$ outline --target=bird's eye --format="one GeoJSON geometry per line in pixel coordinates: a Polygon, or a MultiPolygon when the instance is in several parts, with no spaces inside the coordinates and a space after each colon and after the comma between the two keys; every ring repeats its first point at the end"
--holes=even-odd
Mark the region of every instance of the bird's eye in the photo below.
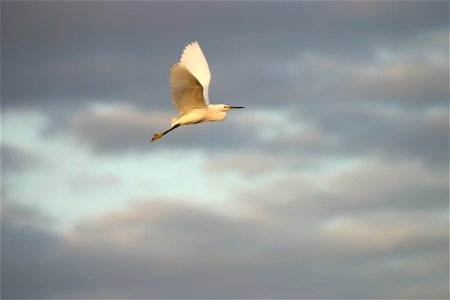
{"type": "Polygon", "coordinates": [[[228,106],[224,106],[224,109],[228,108],[226,107],[228,106]]]}

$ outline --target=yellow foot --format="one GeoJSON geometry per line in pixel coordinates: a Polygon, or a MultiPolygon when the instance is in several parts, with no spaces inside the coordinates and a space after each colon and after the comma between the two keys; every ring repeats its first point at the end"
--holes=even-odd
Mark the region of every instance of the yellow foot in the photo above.
{"type": "Polygon", "coordinates": [[[153,142],[158,139],[162,136],[162,133],[156,133],[151,140],[151,142],[153,142]]]}

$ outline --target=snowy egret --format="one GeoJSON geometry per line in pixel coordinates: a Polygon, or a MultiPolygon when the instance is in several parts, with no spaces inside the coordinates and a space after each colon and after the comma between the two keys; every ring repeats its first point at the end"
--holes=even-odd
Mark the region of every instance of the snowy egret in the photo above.
{"type": "Polygon", "coordinates": [[[169,82],[172,94],[172,102],[179,114],[177,117],[173,118],[169,129],[155,134],[151,141],[155,141],[171,131],[182,125],[193,124],[209,121],[223,121],[226,117],[226,111],[233,109],[244,108],[222,104],[209,104],[208,89],[211,78],[209,67],[206,59],[200,47],[199,43],[195,41],[186,46],[181,56],[180,61],[171,67],[169,75],[169,82]]]}

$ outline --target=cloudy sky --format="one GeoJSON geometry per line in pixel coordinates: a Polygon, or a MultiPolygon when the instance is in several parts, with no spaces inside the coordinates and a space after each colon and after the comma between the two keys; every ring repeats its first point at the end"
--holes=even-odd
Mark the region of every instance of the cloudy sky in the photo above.
{"type": "Polygon", "coordinates": [[[378,298],[415,299],[449,298],[448,186],[449,155],[449,26],[448,2],[167,2],[1,2],[1,169],[2,173],[1,248],[2,298],[378,298]],[[186,43],[198,40],[208,58],[212,75],[210,102],[247,107],[243,110],[230,112],[225,122],[181,127],[154,143],[148,142],[155,132],[165,129],[176,112],[171,104],[167,79],[170,66],[177,61],[186,43]]]}

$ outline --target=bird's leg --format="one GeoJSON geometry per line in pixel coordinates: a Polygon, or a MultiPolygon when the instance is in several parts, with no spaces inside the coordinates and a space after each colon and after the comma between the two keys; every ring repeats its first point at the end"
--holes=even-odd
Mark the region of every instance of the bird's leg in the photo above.
{"type": "Polygon", "coordinates": [[[168,129],[168,130],[161,132],[155,134],[151,140],[151,142],[152,142],[160,138],[164,135],[175,129],[181,125],[179,124],[175,124],[175,125],[168,129]]]}

